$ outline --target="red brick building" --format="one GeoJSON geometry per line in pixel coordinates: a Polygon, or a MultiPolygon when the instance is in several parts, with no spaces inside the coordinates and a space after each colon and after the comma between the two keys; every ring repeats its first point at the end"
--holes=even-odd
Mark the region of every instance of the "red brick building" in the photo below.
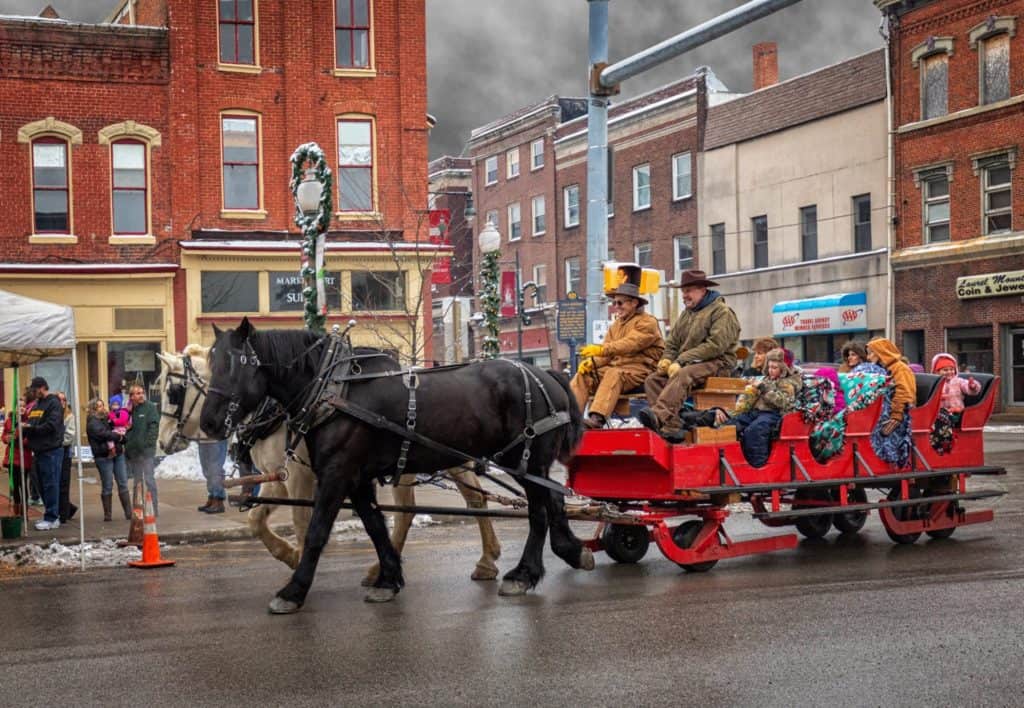
{"type": "Polygon", "coordinates": [[[998,373],[1004,382],[999,398],[1003,408],[1024,407],[1024,176],[1016,169],[1024,142],[1024,41],[1019,32],[1024,16],[1024,0],[874,0],[887,19],[889,59],[893,93],[895,228],[891,265],[895,276],[895,337],[912,360],[928,361],[938,351],[954,352],[962,366],[998,373]]]}
{"type": "MultiPolygon", "coordinates": [[[[474,164],[473,179],[478,216],[477,233],[491,218],[503,236],[503,269],[512,269],[518,252],[521,280],[537,282],[542,296],[533,304],[528,292],[526,302],[532,322],[523,332],[524,358],[545,365],[567,360],[568,348],[557,341],[554,303],[571,292],[585,297],[586,223],[586,99],[550,97],[471,132],[470,149],[474,164]]],[[[728,90],[707,70],[612,106],[609,111],[609,258],[660,270],[668,281],[695,264],[697,215],[695,161],[701,146],[708,89],[723,94],[728,90]]],[[[502,320],[501,348],[504,354],[514,355],[518,346],[515,317],[502,320]]],[[[666,322],[671,318],[670,303],[656,297],[649,309],[666,322]]]]}
{"type": "Polygon", "coordinates": [[[265,327],[301,326],[301,290],[293,201],[288,187],[293,149],[309,141],[319,142],[335,175],[335,216],[328,238],[328,302],[333,318],[363,318],[362,340],[429,358],[429,286],[422,277],[437,249],[411,247],[427,235],[425,10],[423,0],[366,0],[283,3],[254,0],[139,0],[112,3],[111,24],[91,25],[51,19],[0,18],[0,156],[7,167],[0,182],[0,208],[7,217],[0,229],[0,287],[75,306],[84,396],[109,395],[131,378],[151,382],[156,372],[152,352],[210,339],[212,323],[233,324],[245,313],[265,327]]]}

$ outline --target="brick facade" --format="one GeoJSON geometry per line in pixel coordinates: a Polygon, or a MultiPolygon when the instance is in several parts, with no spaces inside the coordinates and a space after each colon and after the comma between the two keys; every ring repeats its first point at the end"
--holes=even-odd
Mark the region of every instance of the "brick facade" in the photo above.
{"type": "MultiPolygon", "coordinates": [[[[335,67],[334,3],[323,0],[305,3],[255,2],[255,56],[252,65],[226,65],[220,61],[217,0],[138,0],[129,13],[126,1],[115,6],[107,24],[93,25],[50,19],[0,17],[0,158],[7,168],[0,179],[0,209],[6,217],[0,231],[4,254],[0,268],[1,286],[16,289],[27,268],[43,268],[31,277],[46,277],[46,264],[90,266],[88,285],[100,292],[114,290],[104,273],[119,277],[145,264],[183,266],[179,243],[193,241],[295,241],[290,156],[299,144],[318,141],[335,173],[335,205],[338,209],[338,118],[344,116],[372,120],[374,208],[360,214],[337,213],[327,238],[331,241],[425,240],[427,146],[425,5],[423,0],[372,0],[368,68],[342,69],[335,67]],[[70,233],[54,236],[33,233],[31,139],[49,135],[69,143],[71,218],[70,233]],[[127,131],[134,138],[138,132],[148,144],[148,232],[129,238],[113,235],[110,142],[127,131]],[[259,118],[259,208],[244,212],[224,208],[222,198],[221,115],[238,113],[259,118]]],[[[167,347],[182,347],[197,331],[199,293],[190,291],[183,268],[168,286],[166,329],[149,331],[149,338],[167,347]]],[[[236,256],[239,270],[268,270],[257,251],[236,256]]],[[[353,262],[345,269],[365,267],[354,249],[337,255],[353,262]]],[[[420,290],[419,269],[410,267],[408,289],[420,290]]],[[[422,312],[424,334],[429,336],[430,316],[422,312]]],[[[281,326],[300,326],[299,313],[281,326]]],[[[48,277],[72,277],[55,269],[48,277]]],[[[298,267],[298,252],[287,268],[298,267]]]]}
{"type": "Polygon", "coordinates": [[[895,339],[907,349],[920,349],[926,364],[938,351],[953,351],[964,365],[989,366],[1004,379],[998,402],[1003,408],[1024,406],[1024,300],[1022,294],[960,299],[956,289],[957,278],[1024,270],[1024,176],[1017,167],[1024,144],[1024,44],[1018,23],[1024,22],[1024,0],[958,0],[900,3],[875,0],[889,19],[894,122],[895,227],[892,263],[895,276],[895,339]],[[1010,229],[987,234],[984,201],[985,166],[1009,166],[1010,229]],[[985,101],[982,86],[982,55],[986,40],[996,37],[1009,38],[1008,97],[985,101]],[[929,239],[926,219],[929,178],[948,179],[949,236],[929,239]],[[934,57],[946,59],[946,109],[924,116],[922,90],[925,62],[934,57]]]}
{"type": "MultiPolygon", "coordinates": [[[[548,345],[535,347],[548,353],[552,364],[567,358],[569,350],[556,339],[553,302],[567,296],[566,259],[579,258],[581,279],[574,290],[582,299],[586,294],[586,100],[552,97],[473,131],[470,142],[479,233],[490,212],[497,212],[505,270],[511,270],[518,252],[523,281],[533,279],[536,265],[546,270],[546,306],[531,309],[532,324],[524,333],[524,342],[541,342],[546,331],[548,345]],[[565,224],[565,187],[579,185],[579,225],[565,224]],[[533,236],[531,198],[544,195],[546,224],[543,234],[533,236]],[[509,240],[508,204],[520,204],[522,234],[519,240],[509,240]],[[531,171],[530,144],[536,140],[544,140],[544,167],[531,171]],[[519,147],[520,175],[508,179],[507,151],[519,147]],[[498,176],[495,184],[486,184],[487,158],[496,157],[498,176]]],[[[706,98],[703,75],[695,75],[610,107],[609,116],[612,200],[608,242],[609,252],[617,261],[634,262],[637,243],[651,246],[648,266],[663,271],[667,280],[678,277],[674,239],[678,236],[692,236],[695,252],[697,216],[696,202],[697,156],[701,146],[706,98]],[[673,199],[672,156],[683,153],[690,153],[690,194],[673,199]],[[650,165],[650,206],[633,210],[633,167],[650,165]]],[[[513,354],[516,342],[514,318],[502,322],[502,350],[513,354]]],[[[650,306],[666,322],[672,317],[662,302],[650,306]]]]}

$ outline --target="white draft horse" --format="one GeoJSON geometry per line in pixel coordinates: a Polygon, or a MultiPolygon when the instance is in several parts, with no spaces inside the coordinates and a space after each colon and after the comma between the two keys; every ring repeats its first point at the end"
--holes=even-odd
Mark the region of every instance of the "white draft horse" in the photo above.
{"type": "MultiPolygon", "coordinates": [[[[205,400],[205,387],[210,378],[208,361],[209,347],[190,343],[181,354],[166,352],[157,354],[163,365],[161,377],[161,419],[159,441],[161,449],[170,454],[184,450],[189,442],[206,437],[199,428],[200,411],[205,400]],[[186,370],[186,359],[191,371],[186,370]]],[[[317,481],[305,461],[309,459],[304,440],[296,448],[296,459],[286,459],[286,429],[281,424],[276,430],[256,442],[251,450],[254,467],[265,473],[285,468],[287,479],[283,482],[264,482],[261,487],[261,496],[297,499],[313,499],[317,481]]],[[[258,505],[248,513],[248,524],[252,534],[264,543],[271,555],[293,569],[297,567],[312,513],[311,506],[291,506],[296,544],[273,532],[269,518],[278,507],[274,505],[258,505]]],[[[496,580],[501,548],[491,520],[485,517],[477,517],[483,551],[471,575],[472,580],[496,580]]],[[[479,491],[481,482],[471,468],[457,467],[448,471],[469,508],[482,509],[487,507],[487,501],[479,491]]],[[[415,506],[415,475],[404,475],[393,489],[394,504],[401,506],[415,506]]],[[[391,541],[398,553],[402,553],[414,514],[401,512],[396,514],[391,541]]],[[[373,564],[362,583],[370,586],[377,578],[380,564],[373,564]]]]}

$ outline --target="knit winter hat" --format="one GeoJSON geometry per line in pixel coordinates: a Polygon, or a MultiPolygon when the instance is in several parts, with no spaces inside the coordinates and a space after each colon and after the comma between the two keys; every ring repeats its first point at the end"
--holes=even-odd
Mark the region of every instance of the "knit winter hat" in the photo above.
{"type": "Polygon", "coordinates": [[[957,360],[950,354],[945,352],[934,355],[931,364],[932,373],[938,373],[938,370],[947,366],[952,366],[954,370],[958,370],[957,360]]]}
{"type": "Polygon", "coordinates": [[[792,352],[781,348],[777,348],[769,351],[765,356],[765,363],[763,371],[767,376],[768,368],[768,363],[774,361],[781,364],[781,377],[786,377],[790,375],[793,358],[792,352]]]}

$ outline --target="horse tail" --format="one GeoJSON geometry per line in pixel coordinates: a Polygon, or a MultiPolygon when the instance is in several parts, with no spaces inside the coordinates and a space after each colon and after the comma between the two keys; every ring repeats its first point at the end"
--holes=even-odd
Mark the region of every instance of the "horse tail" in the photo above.
{"type": "Polygon", "coordinates": [[[567,464],[581,441],[584,429],[582,422],[582,414],[575,397],[571,390],[568,377],[560,371],[550,369],[546,372],[553,378],[566,393],[568,400],[568,410],[570,417],[570,422],[558,453],[558,461],[563,464],[567,464]]]}

